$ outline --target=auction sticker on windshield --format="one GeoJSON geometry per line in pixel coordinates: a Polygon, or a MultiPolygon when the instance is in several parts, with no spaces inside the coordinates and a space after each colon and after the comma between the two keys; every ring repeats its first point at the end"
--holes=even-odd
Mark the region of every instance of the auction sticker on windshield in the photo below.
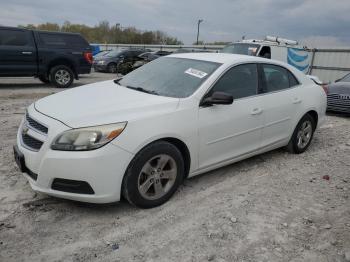
{"type": "Polygon", "coordinates": [[[185,73],[196,77],[199,78],[203,78],[208,75],[207,74],[207,73],[204,72],[196,69],[190,68],[186,70],[185,73]]]}

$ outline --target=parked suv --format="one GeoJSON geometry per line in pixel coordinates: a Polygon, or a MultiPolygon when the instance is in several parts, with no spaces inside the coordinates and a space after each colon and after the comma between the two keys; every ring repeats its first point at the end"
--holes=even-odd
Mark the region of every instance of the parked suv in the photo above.
{"type": "Polygon", "coordinates": [[[24,29],[7,27],[0,27],[0,77],[20,77],[31,76],[38,77],[43,83],[51,83],[58,87],[63,88],[68,87],[73,83],[74,79],[78,79],[79,74],[86,74],[90,73],[93,58],[90,45],[80,34],[42,31],[24,29]]]}
{"type": "Polygon", "coordinates": [[[128,49],[126,50],[114,50],[101,57],[97,57],[94,61],[93,66],[95,71],[100,72],[120,73],[125,74],[129,73],[132,69],[132,65],[137,61],[142,60],[139,55],[150,50],[142,49],[128,49]]]}

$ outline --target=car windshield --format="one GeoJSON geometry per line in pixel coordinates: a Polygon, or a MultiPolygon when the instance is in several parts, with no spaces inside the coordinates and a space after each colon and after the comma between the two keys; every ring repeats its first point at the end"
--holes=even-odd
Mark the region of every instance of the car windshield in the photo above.
{"type": "Polygon", "coordinates": [[[221,64],[212,62],[182,58],[168,57],[163,57],[158,59],[157,59],[126,75],[120,80],[116,82],[125,87],[131,88],[140,91],[169,97],[180,98],[188,97],[196,91],[199,87],[221,64]]]}
{"type": "Polygon", "coordinates": [[[225,47],[219,52],[224,53],[226,53],[239,54],[255,56],[260,46],[261,45],[256,44],[242,43],[237,43],[225,47]]]}
{"type": "Polygon", "coordinates": [[[350,82],[350,74],[349,74],[345,76],[339,81],[344,82],[350,82]]]}

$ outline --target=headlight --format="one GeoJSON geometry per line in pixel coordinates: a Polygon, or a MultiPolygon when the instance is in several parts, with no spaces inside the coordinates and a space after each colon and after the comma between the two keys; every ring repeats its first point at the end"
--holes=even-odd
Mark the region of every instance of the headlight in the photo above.
{"type": "Polygon", "coordinates": [[[99,61],[98,60],[98,64],[102,65],[106,62],[103,60],[99,61]]]}
{"type": "Polygon", "coordinates": [[[99,126],[82,128],[74,129],[69,130],[62,133],[55,139],[50,148],[54,150],[69,151],[80,151],[93,150],[101,147],[105,145],[121,134],[125,128],[128,122],[119,123],[99,126]]]}

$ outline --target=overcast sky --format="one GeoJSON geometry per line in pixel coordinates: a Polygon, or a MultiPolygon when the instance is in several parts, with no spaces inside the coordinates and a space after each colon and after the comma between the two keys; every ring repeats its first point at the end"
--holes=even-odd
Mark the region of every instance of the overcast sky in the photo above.
{"type": "Polygon", "coordinates": [[[248,38],[260,38],[266,35],[276,35],[291,39],[295,39],[317,47],[328,46],[350,46],[350,0],[335,0],[331,1],[321,0],[97,0],[93,1],[87,0],[0,0],[0,25],[16,26],[20,24],[35,24],[48,22],[61,23],[67,20],[73,23],[82,23],[92,26],[105,19],[112,24],[119,23],[123,26],[133,26],[143,30],[161,30],[181,40],[186,44],[192,44],[196,38],[197,22],[199,18],[204,19],[200,32],[200,39],[206,42],[239,40],[244,35],[248,38]]]}

